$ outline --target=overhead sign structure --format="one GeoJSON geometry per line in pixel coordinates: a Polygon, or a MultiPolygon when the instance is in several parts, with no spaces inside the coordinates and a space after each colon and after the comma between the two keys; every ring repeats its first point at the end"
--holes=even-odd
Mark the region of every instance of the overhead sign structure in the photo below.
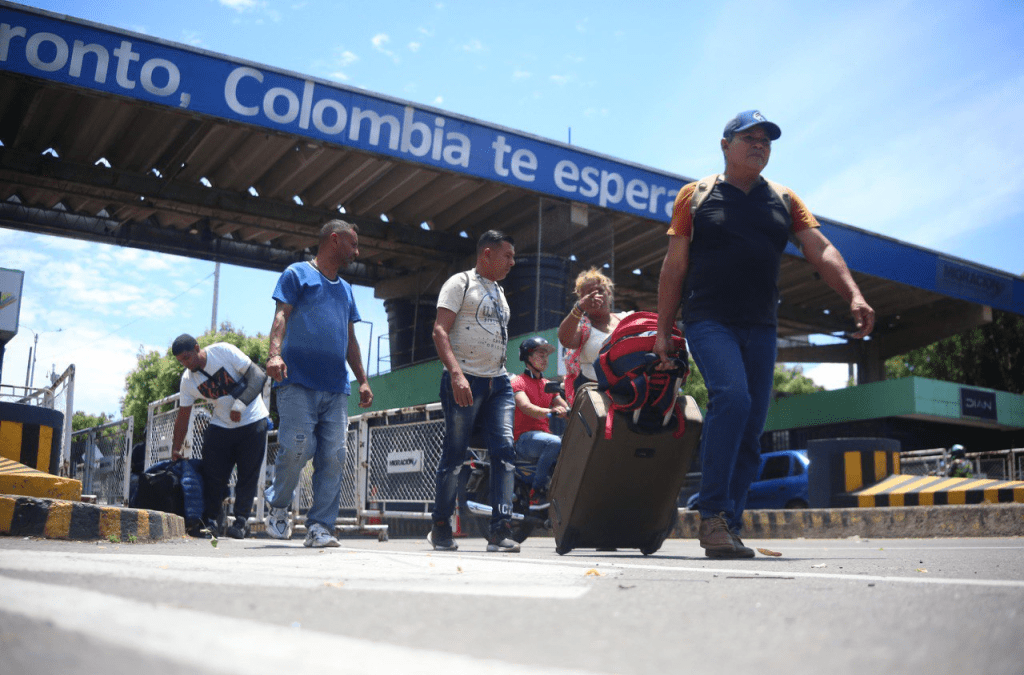
{"type": "MultiPolygon", "coordinates": [[[[688,179],[441,110],[123,30],[50,13],[0,0],[0,71],[75,88],[182,111],[340,147],[522,190],[575,204],[605,209],[645,220],[643,229],[657,237],[659,249],[667,240],[649,224],[669,222],[675,196],[688,179]]],[[[824,234],[837,246],[853,271],[1020,314],[1024,313],[1024,278],[969,263],[820,217],[824,234]]],[[[791,245],[786,251],[798,259],[802,255],[791,245]]],[[[9,150],[1,147],[0,158],[9,150]]]]}
{"type": "Polygon", "coordinates": [[[171,106],[265,127],[533,190],[549,195],[668,222],[674,198],[686,180],[534,137],[433,109],[262,66],[125,32],[114,32],[101,26],[21,11],[8,4],[0,4],[0,64],[7,70],[139,100],[171,106]]]}

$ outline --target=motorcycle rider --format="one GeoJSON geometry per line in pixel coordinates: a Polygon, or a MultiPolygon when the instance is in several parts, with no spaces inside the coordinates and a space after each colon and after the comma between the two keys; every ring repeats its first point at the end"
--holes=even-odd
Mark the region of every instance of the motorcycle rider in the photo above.
{"type": "Polygon", "coordinates": [[[966,460],[964,446],[960,444],[954,444],[950,449],[952,460],[947,470],[947,477],[955,477],[968,478],[973,476],[972,466],[970,461],[966,460]]]}
{"type": "Polygon", "coordinates": [[[544,337],[534,336],[520,342],[519,358],[526,366],[525,372],[510,379],[515,398],[515,409],[513,433],[516,453],[523,460],[537,463],[530,495],[530,507],[536,509],[547,508],[547,487],[561,448],[561,438],[550,431],[549,417],[565,417],[569,409],[561,394],[546,392],[545,388],[549,381],[543,375],[548,366],[549,355],[556,350],[544,337]]]}

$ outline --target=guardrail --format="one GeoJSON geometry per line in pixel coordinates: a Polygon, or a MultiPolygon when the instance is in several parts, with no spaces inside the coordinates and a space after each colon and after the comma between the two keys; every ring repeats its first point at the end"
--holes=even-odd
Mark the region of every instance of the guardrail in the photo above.
{"type": "MultiPolygon", "coordinates": [[[[1000,450],[973,452],[965,452],[965,458],[972,463],[974,477],[1012,481],[1017,480],[1024,480],[1024,447],[1000,450]]],[[[900,452],[901,473],[911,475],[944,475],[951,462],[951,455],[946,447],[911,451],[900,452]]]]}

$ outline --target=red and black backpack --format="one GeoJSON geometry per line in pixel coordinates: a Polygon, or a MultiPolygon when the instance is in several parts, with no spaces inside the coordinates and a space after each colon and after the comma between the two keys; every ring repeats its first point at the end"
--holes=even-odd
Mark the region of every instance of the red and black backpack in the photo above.
{"type": "Polygon", "coordinates": [[[632,412],[633,427],[642,432],[654,432],[669,424],[674,412],[677,418],[676,437],[681,437],[685,428],[685,419],[677,400],[678,390],[685,382],[689,372],[686,342],[678,328],[673,327],[671,341],[676,352],[674,369],[668,370],[654,370],[660,358],[652,351],[657,334],[657,313],[643,311],[633,313],[620,321],[601,349],[595,365],[598,389],[605,392],[611,401],[606,423],[605,439],[611,438],[614,413],[618,411],[632,412]]]}

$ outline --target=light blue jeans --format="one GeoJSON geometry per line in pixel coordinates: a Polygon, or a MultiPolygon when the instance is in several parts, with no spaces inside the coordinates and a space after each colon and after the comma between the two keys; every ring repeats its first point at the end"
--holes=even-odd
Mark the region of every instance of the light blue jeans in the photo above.
{"type": "Polygon", "coordinates": [[[685,336],[695,362],[704,378],[709,396],[708,412],[703,424],[700,451],[702,474],[698,507],[701,517],[709,517],[724,513],[731,530],[738,532],[741,528],[748,490],[758,471],[761,451],[760,440],[770,403],[776,355],[776,327],[767,325],[739,326],[709,321],[702,321],[685,326],[685,336]]]}
{"type": "Polygon", "coordinates": [[[276,456],[274,483],[265,493],[268,505],[277,508],[288,507],[304,466],[313,459],[312,490],[312,504],[307,514],[307,525],[316,522],[333,532],[339,512],[341,481],[344,467],[348,426],[348,394],[315,391],[299,385],[291,384],[277,388],[277,409],[281,420],[278,434],[279,448],[276,456]]]}
{"type": "Polygon", "coordinates": [[[492,512],[490,527],[493,531],[510,518],[514,460],[513,438],[514,396],[508,375],[493,377],[466,376],[473,394],[473,404],[463,408],[455,402],[449,373],[445,371],[442,375],[439,394],[445,419],[445,433],[442,445],[442,453],[437,468],[435,502],[432,518],[436,521],[448,520],[454,512],[457,496],[459,474],[466,459],[468,446],[475,428],[479,427],[485,436],[491,464],[489,489],[492,512]]]}
{"type": "Polygon", "coordinates": [[[532,430],[521,434],[515,445],[517,455],[522,459],[536,464],[536,469],[533,480],[532,489],[540,491],[546,490],[552,471],[560,452],[562,439],[556,435],[547,432],[532,430]]]}

